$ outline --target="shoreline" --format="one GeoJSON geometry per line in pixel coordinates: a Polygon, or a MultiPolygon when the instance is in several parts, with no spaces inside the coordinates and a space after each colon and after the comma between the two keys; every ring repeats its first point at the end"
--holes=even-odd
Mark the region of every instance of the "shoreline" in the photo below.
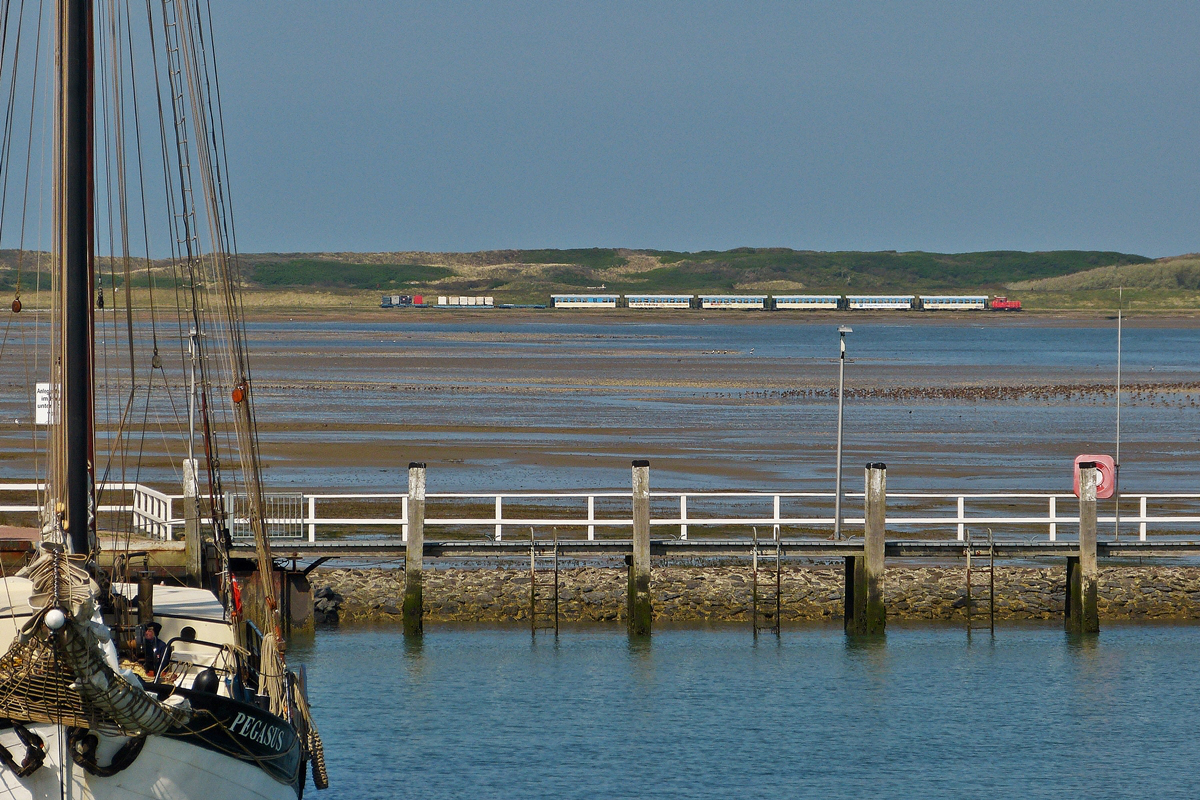
{"type": "MultiPolygon", "coordinates": [[[[927,325],[955,325],[1011,327],[1115,327],[1116,309],[1065,309],[1023,310],[1018,312],[968,311],[938,311],[814,310],[808,311],[612,309],[544,309],[398,308],[384,309],[377,306],[327,305],[282,306],[250,303],[245,307],[244,318],[248,323],[273,323],[303,321],[325,323],[432,323],[436,324],[489,323],[637,324],[644,323],[779,325],[798,323],[839,324],[850,322],[927,325]]],[[[1125,309],[1124,324],[1132,328],[1200,328],[1200,309],[1125,309]]],[[[31,301],[26,303],[25,312],[29,318],[50,312],[31,301]]],[[[137,304],[132,311],[135,319],[150,318],[150,308],[137,304]]]]}
{"type": "MultiPolygon", "coordinates": [[[[611,309],[605,310],[556,309],[534,310],[527,309],[451,310],[425,309],[331,309],[315,307],[303,307],[292,310],[247,308],[247,321],[272,323],[296,321],[335,322],[460,323],[464,321],[496,323],[652,323],[708,324],[712,323],[758,325],[802,323],[830,324],[852,322],[933,325],[988,325],[1016,327],[1077,327],[1081,324],[1097,328],[1115,327],[1116,310],[1028,310],[1019,312],[871,311],[688,311],[611,309]]],[[[1200,328],[1200,311],[1165,310],[1126,312],[1122,320],[1127,327],[1158,328],[1200,328]]]]}

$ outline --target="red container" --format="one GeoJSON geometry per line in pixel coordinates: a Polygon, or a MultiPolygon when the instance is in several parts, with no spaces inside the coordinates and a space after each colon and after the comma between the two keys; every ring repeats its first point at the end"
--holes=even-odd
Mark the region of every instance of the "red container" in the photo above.
{"type": "Polygon", "coordinates": [[[1112,497],[1115,487],[1115,463],[1113,457],[1106,455],[1080,455],[1075,459],[1074,480],[1074,492],[1077,497],[1080,491],[1080,463],[1087,462],[1094,462],[1098,471],[1096,493],[1097,499],[1106,499],[1112,497]]]}
{"type": "Polygon", "coordinates": [[[414,305],[423,305],[424,301],[422,295],[413,295],[412,301],[414,305]]]}

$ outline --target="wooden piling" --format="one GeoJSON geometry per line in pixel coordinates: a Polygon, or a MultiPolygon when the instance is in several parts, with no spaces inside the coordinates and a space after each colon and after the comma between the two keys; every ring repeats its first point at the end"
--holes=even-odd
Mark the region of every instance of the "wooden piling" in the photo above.
{"type": "Polygon", "coordinates": [[[633,523],[632,554],[629,566],[627,612],[629,634],[641,636],[651,634],[652,609],[650,591],[651,568],[650,563],[649,460],[634,460],[632,464],[632,509],[633,523]]]}
{"type": "Polygon", "coordinates": [[[854,634],[876,634],[885,632],[886,614],[883,591],[884,587],[886,522],[886,466],[882,463],[868,463],[865,470],[864,529],[864,551],[862,556],[847,557],[846,562],[845,631],[854,634]]]}
{"type": "Polygon", "coordinates": [[[422,580],[426,483],[426,463],[412,462],[409,466],[408,497],[408,534],[405,559],[405,586],[402,610],[403,632],[405,636],[420,636],[423,631],[423,603],[422,580]]]}
{"type": "Polygon", "coordinates": [[[858,600],[858,588],[855,578],[858,562],[861,557],[849,556],[844,559],[844,592],[843,596],[844,608],[844,631],[849,634],[858,632],[856,620],[861,619],[865,609],[865,594],[862,599],[861,610],[856,613],[856,600],[858,600]]]}
{"type": "Polygon", "coordinates": [[[1098,609],[1097,514],[1097,501],[1096,494],[1098,471],[1094,462],[1082,462],[1078,465],[1080,470],[1079,493],[1079,556],[1067,560],[1067,593],[1065,620],[1067,630],[1076,633],[1095,633],[1099,631],[1098,609]]]}

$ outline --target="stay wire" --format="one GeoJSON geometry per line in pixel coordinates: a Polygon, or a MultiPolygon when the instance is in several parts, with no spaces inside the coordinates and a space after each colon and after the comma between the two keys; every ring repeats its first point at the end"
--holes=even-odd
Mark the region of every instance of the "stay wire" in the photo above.
{"type": "Polygon", "coordinates": [[[36,118],[36,103],[38,95],[38,82],[41,65],[41,52],[42,26],[45,14],[44,0],[39,0],[35,44],[34,64],[31,85],[29,115],[30,122],[26,153],[25,176],[22,198],[22,213],[17,258],[15,294],[18,301],[20,296],[25,250],[25,241],[32,167],[32,145],[34,137],[34,122],[36,118]]]}
{"type": "MultiPolygon", "coordinates": [[[[3,176],[0,182],[0,239],[3,238],[4,225],[7,217],[8,182],[11,171],[11,150],[14,137],[16,94],[18,82],[25,0],[20,0],[12,60],[12,66],[9,76],[9,88],[6,106],[3,140],[0,144],[0,170],[3,176]]],[[[0,65],[6,63],[8,32],[11,10],[6,2],[3,24],[3,32],[0,36],[0,53],[3,57],[0,61],[0,65]]]]}

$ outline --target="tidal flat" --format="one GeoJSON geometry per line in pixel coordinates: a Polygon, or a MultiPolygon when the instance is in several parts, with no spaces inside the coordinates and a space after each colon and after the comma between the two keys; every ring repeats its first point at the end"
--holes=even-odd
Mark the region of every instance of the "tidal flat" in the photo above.
{"type": "MultiPolygon", "coordinates": [[[[1116,322],[1103,317],[889,315],[796,317],[706,314],[677,321],[666,314],[601,321],[585,314],[505,316],[501,313],[396,312],[352,317],[260,318],[247,326],[267,487],[279,491],[403,491],[409,461],[429,463],[429,491],[627,489],[629,460],[650,458],[654,489],[758,489],[784,491],[832,491],[835,452],[838,321],[849,323],[844,446],[847,488],[853,491],[866,461],[886,462],[890,491],[1070,490],[1071,461],[1079,454],[1115,452],[1116,322]]],[[[1200,445],[1200,329],[1193,318],[1134,319],[1124,330],[1121,473],[1125,491],[1187,491],[1200,445]]],[[[30,414],[28,375],[16,352],[27,337],[14,330],[0,378],[8,389],[0,399],[0,477],[23,481],[38,471],[27,420],[30,414]]],[[[140,479],[169,491],[178,483],[177,453],[166,452],[156,436],[141,441],[140,479]]],[[[168,415],[186,407],[186,388],[175,380],[168,396],[159,388],[148,416],[164,426],[178,426],[168,415]]],[[[101,446],[124,408],[119,393],[101,430],[101,446]]]]}

